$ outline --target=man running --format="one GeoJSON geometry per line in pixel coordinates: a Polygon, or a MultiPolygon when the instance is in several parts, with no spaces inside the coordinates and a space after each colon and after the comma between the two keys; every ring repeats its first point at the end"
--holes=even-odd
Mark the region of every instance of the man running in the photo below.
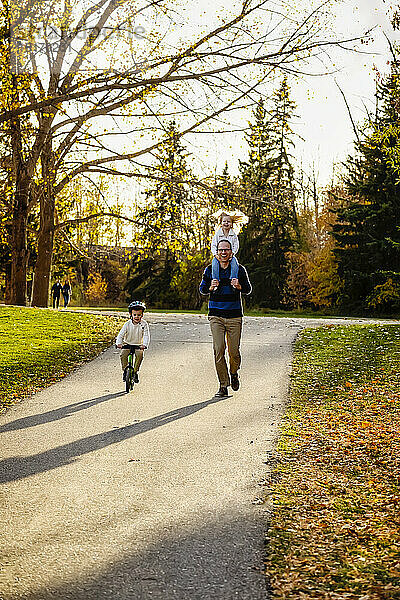
{"type": "Polygon", "coordinates": [[[210,294],[208,317],[212,333],[215,365],[220,387],[214,397],[227,397],[229,384],[234,392],[240,387],[238,372],[241,363],[240,346],[243,311],[241,299],[241,294],[250,295],[252,288],[246,270],[243,266],[239,265],[238,278],[231,278],[231,260],[233,255],[231,245],[228,240],[220,240],[217,247],[217,258],[219,262],[219,279],[212,279],[212,266],[210,265],[205,269],[200,286],[200,293],[204,295],[210,294]],[[225,355],[226,346],[228,347],[230,374],[229,376],[225,355]]]}

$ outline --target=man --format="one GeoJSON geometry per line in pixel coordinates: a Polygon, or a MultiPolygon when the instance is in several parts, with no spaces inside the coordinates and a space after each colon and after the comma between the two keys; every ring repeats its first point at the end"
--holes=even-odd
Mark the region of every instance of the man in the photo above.
{"type": "Polygon", "coordinates": [[[210,294],[208,317],[212,333],[215,365],[220,385],[215,397],[227,397],[229,384],[235,392],[239,389],[239,380],[238,371],[241,362],[240,345],[243,312],[241,298],[241,294],[251,294],[251,288],[246,269],[239,264],[238,278],[231,278],[231,260],[233,255],[231,245],[228,240],[220,240],[217,247],[217,258],[219,262],[219,279],[212,279],[212,266],[210,265],[205,269],[200,287],[200,293],[204,295],[210,294]],[[225,355],[226,344],[228,348],[230,372],[229,376],[225,355]]]}
{"type": "Polygon", "coordinates": [[[54,283],[51,289],[52,299],[52,303],[53,309],[56,308],[58,309],[59,307],[60,295],[62,291],[62,286],[59,280],[55,283],[54,283]]]}

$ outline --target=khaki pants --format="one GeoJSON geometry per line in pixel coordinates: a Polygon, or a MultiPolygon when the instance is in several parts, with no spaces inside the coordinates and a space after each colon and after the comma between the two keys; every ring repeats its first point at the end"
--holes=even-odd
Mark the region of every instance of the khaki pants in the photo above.
{"type": "Polygon", "coordinates": [[[235,374],[238,370],[241,362],[240,345],[242,326],[242,317],[228,318],[213,316],[208,317],[210,324],[213,339],[214,359],[218,378],[221,386],[226,387],[229,385],[230,381],[225,355],[226,345],[228,349],[230,372],[235,374]]]}
{"type": "MultiPolygon", "coordinates": [[[[136,372],[138,372],[143,358],[144,351],[139,349],[135,349],[135,353],[134,370],[136,372]]],[[[126,349],[121,349],[120,354],[120,358],[121,362],[122,370],[126,370],[125,369],[128,364],[128,358],[130,351],[129,347],[126,349]]]]}

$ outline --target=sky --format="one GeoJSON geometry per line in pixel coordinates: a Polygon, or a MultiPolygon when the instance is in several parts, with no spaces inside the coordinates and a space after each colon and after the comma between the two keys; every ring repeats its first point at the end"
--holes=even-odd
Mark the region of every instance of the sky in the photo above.
{"type": "MultiPolygon", "coordinates": [[[[399,0],[334,0],[331,34],[340,39],[356,38],[372,28],[370,43],[360,46],[362,52],[353,52],[335,48],[330,50],[330,61],[326,61],[326,70],[334,71],[330,74],[316,77],[304,76],[300,79],[290,81],[292,88],[292,97],[297,105],[296,113],[298,117],[293,124],[293,129],[298,135],[294,152],[297,165],[309,174],[314,170],[320,187],[327,185],[332,179],[333,170],[338,173],[341,163],[353,149],[355,136],[343,97],[335,82],[337,82],[345,95],[355,122],[362,122],[366,115],[366,107],[374,109],[374,66],[381,72],[387,71],[390,55],[385,33],[392,41],[400,36],[391,27],[389,12],[390,4],[399,0]]],[[[248,148],[244,138],[244,132],[224,134],[196,134],[185,137],[184,142],[192,158],[195,173],[200,177],[222,172],[224,165],[228,162],[230,174],[238,174],[238,161],[246,159],[248,148]]],[[[220,14],[233,13],[239,0],[200,0],[196,3],[185,0],[175,0],[182,4],[184,15],[181,26],[167,32],[172,44],[178,43],[179,35],[199,33],[216,25],[220,14]]],[[[142,196],[142,182],[125,181],[113,184],[121,198],[131,202],[134,196],[138,202],[142,196]]],[[[251,118],[251,110],[242,109],[225,117],[231,119],[234,126],[238,125],[244,129],[251,118]]],[[[286,5],[288,12],[292,3],[308,13],[311,7],[320,4],[320,0],[290,0],[286,5]]],[[[124,134],[124,138],[129,145],[137,143],[136,135],[124,134]]],[[[140,16],[137,23],[145,29],[149,26],[140,16]]],[[[146,53],[146,40],[136,41],[146,53]]],[[[273,89],[271,82],[263,91],[268,95],[273,89]]],[[[117,138],[116,144],[122,142],[117,138]]],[[[279,5],[285,5],[283,0],[279,5]]]]}
{"type": "Polygon", "coordinates": [[[366,107],[373,110],[375,85],[374,66],[381,72],[387,72],[390,53],[385,34],[393,41],[399,38],[399,32],[393,32],[387,12],[387,5],[381,0],[363,0],[359,2],[352,0],[346,0],[336,18],[337,31],[351,36],[373,28],[371,41],[365,48],[365,53],[337,53],[336,64],[339,70],[336,74],[316,79],[311,78],[297,85],[295,91],[301,125],[300,132],[306,141],[299,145],[299,156],[306,165],[314,163],[319,174],[322,185],[329,182],[332,176],[332,164],[341,162],[353,150],[354,132],[343,97],[335,82],[337,82],[345,95],[355,122],[362,123],[366,116],[366,107]]]}
{"type": "MultiPolygon", "coordinates": [[[[363,52],[348,52],[341,50],[335,50],[331,52],[332,61],[337,71],[329,75],[317,77],[305,77],[301,80],[292,81],[292,96],[297,104],[296,112],[299,118],[295,120],[294,129],[304,140],[297,138],[295,154],[298,165],[308,171],[314,167],[319,184],[323,186],[331,182],[334,165],[336,174],[341,163],[353,149],[354,132],[343,97],[335,82],[337,82],[345,95],[354,120],[361,123],[366,115],[365,105],[371,110],[374,105],[374,66],[381,72],[388,71],[389,49],[385,34],[392,40],[400,41],[399,32],[393,32],[388,13],[389,5],[382,0],[346,0],[338,4],[334,19],[334,28],[338,36],[350,38],[358,36],[372,28],[370,44],[362,46],[363,52]]],[[[226,160],[232,173],[237,172],[237,159],[246,157],[247,149],[241,134],[223,140],[217,137],[212,140],[208,139],[208,148],[200,149],[195,141],[191,141],[204,158],[204,163],[212,168],[217,163],[217,172],[221,172],[226,160]]]]}
{"type": "MultiPolygon", "coordinates": [[[[337,85],[341,88],[349,105],[353,119],[361,124],[366,116],[366,108],[374,110],[375,68],[381,73],[388,72],[390,52],[385,33],[391,41],[400,41],[398,32],[393,32],[388,11],[389,4],[383,0],[337,0],[337,9],[333,19],[332,32],[342,39],[359,37],[372,28],[370,43],[361,46],[362,52],[352,52],[338,49],[329,51],[334,73],[325,76],[307,77],[291,82],[293,99],[297,102],[296,112],[298,116],[294,124],[294,130],[299,136],[296,141],[295,156],[296,162],[309,176],[314,169],[320,189],[329,184],[334,176],[340,172],[341,164],[353,150],[355,135],[343,97],[337,85]]],[[[191,135],[185,137],[184,144],[192,156],[195,173],[200,177],[207,177],[214,172],[221,173],[227,161],[232,175],[238,174],[238,159],[246,160],[248,149],[243,133],[213,135],[191,135]]],[[[121,180],[113,183],[121,201],[133,210],[133,202],[143,202],[143,182],[121,180]]],[[[241,115],[230,113],[230,118],[245,129],[251,116],[251,111],[240,110],[241,115]]],[[[199,0],[202,6],[222,0],[199,0]]],[[[231,0],[223,0],[223,4],[229,9],[231,0]]],[[[194,30],[200,23],[200,19],[191,25],[194,30]]],[[[264,92],[271,93],[271,87],[264,92]]]]}

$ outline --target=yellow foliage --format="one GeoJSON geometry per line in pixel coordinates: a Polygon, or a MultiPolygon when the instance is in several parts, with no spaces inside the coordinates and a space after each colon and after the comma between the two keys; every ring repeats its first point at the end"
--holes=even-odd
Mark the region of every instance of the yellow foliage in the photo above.
{"type": "Polygon", "coordinates": [[[385,283],[377,285],[374,289],[372,293],[368,296],[367,301],[368,306],[374,308],[382,308],[386,306],[400,305],[400,286],[398,283],[394,282],[392,278],[389,278],[385,283]]]}
{"type": "Polygon", "coordinates": [[[105,300],[107,292],[107,283],[102,277],[99,273],[89,276],[89,285],[86,291],[86,296],[89,301],[94,304],[97,304],[105,300]]]}
{"type": "Polygon", "coordinates": [[[310,261],[308,268],[308,274],[309,278],[313,283],[310,294],[310,299],[317,307],[331,307],[334,303],[334,298],[338,296],[343,287],[343,282],[338,274],[336,261],[329,243],[310,261]]]}

